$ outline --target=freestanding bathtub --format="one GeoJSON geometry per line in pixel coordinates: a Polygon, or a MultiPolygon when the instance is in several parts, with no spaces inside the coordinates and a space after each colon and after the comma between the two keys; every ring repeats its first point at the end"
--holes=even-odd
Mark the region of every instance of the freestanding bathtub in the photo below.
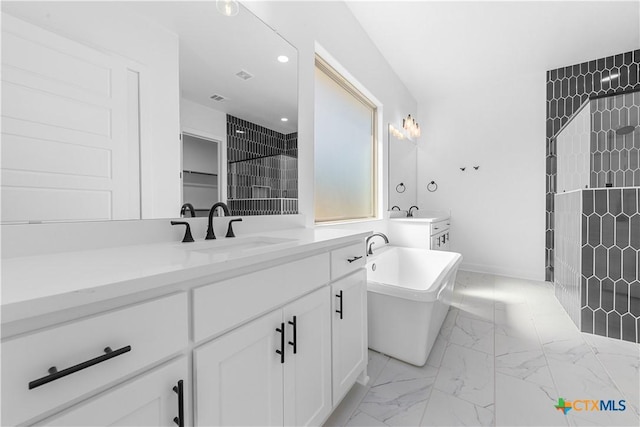
{"type": "Polygon", "coordinates": [[[367,261],[368,317],[368,330],[369,348],[417,366],[424,365],[448,311],[452,298],[457,271],[463,256],[453,252],[434,251],[425,249],[388,246],[379,249],[369,256],[367,261]]]}

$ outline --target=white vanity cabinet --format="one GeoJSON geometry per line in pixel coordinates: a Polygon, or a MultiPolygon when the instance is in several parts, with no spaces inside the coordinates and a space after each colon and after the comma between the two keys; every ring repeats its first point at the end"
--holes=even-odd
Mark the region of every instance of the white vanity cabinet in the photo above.
{"type": "MultiPolygon", "coordinates": [[[[177,353],[187,347],[188,337],[187,294],[183,292],[143,303],[81,319],[54,327],[3,340],[2,349],[2,425],[22,424],[39,415],[44,414],[125,378],[177,353]]],[[[93,424],[93,418],[83,420],[86,425],[93,424]]],[[[78,419],[79,425],[84,423],[78,419]]]]}
{"type": "Polygon", "coordinates": [[[327,417],[331,410],[331,340],[329,288],[325,286],[318,290],[262,317],[232,331],[194,351],[194,372],[196,388],[196,426],[226,425],[317,425],[327,417]]]}
{"type": "Polygon", "coordinates": [[[357,271],[335,282],[331,286],[333,300],[332,329],[333,402],[336,406],[353,385],[357,378],[363,371],[366,366],[368,358],[367,349],[366,269],[358,269],[357,271]]]}
{"type": "MultiPolygon", "coordinates": [[[[303,232],[312,241],[302,249],[284,246],[283,253],[228,260],[233,266],[211,263],[185,270],[185,274],[143,276],[139,283],[131,280],[126,286],[164,284],[136,292],[103,299],[50,313],[54,317],[25,317],[10,323],[3,318],[2,355],[2,425],[151,425],[155,426],[278,425],[321,425],[357,379],[365,382],[367,357],[366,285],[364,233],[324,232],[329,236],[321,240],[322,232],[303,232]],[[211,267],[215,270],[202,274],[201,270],[211,267]]],[[[81,277],[101,267],[102,249],[81,277]]],[[[113,289],[109,283],[101,288],[86,288],[86,295],[113,289]]],[[[12,277],[24,277],[24,271],[15,268],[12,277]]]]}
{"type": "Polygon", "coordinates": [[[95,398],[75,406],[69,410],[47,419],[35,425],[52,426],[151,426],[168,427],[185,426],[190,424],[188,417],[190,404],[187,398],[188,388],[190,384],[186,357],[182,357],[177,360],[168,363],[163,366],[99,395],[95,398]]]}

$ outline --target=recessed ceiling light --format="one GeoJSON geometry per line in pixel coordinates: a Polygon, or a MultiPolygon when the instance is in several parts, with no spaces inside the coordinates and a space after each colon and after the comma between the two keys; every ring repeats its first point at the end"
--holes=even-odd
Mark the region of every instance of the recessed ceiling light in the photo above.
{"type": "Polygon", "coordinates": [[[284,55],[281,55],[277,57],[277,60],[282,63],[286,63],[290,60],[289,59],[288,57],[284,55]]]}
{"type": "Polygon", "coordinates": [[[282,118],[281,119],[282,122],[287,122],[288,120],[288,118],[284,117],[282,118]]]}
{"type": "Polygon", "coordinates": [[[601,82],[606,82],[615,79],[619,77],[619,75],[618,73],[608,76],[601,79],[601,82]]]}

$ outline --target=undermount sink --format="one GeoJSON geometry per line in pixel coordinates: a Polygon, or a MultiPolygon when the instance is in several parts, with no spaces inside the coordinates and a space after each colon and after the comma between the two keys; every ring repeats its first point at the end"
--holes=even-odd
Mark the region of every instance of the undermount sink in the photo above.
{"type": "Polygon", "coordinates": [[[261,236],[253,236],[251,237],[242,237],[230,239],[220,239],[203,241],[194,243],[185,248],[191,252],[194,252],[206,254],[233,253],[245,252],[280,244],[294,242],[295,239],[280,238],[261,236]]]}

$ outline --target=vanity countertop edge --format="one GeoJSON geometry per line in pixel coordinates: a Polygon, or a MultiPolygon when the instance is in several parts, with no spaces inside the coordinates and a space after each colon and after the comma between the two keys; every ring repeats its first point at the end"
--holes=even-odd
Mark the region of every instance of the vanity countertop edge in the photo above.
{"type": "MultiPolygon", "coordinates": [[[[237,239],[263,238],[286,239],[286,242],[258,248],[245,252],[226,254],[208,254],[192,249],[193,243],[171,242],[128,246],[2,259],[2,324],[18,321],[105,300],[158,289],[182,282],[194,281],[205,278],[211,283],[226,277],[242,275],[255,270],[259,266],[277,265],[350,244],[357,240],[363,240],[372,232],[323,228],[297,228],[246,235],[237,239]]],[[[195,242],[202,246],[208,243],[195,242]]],[[[217,243],[209,241],[211,246],[217,243]]]]}

